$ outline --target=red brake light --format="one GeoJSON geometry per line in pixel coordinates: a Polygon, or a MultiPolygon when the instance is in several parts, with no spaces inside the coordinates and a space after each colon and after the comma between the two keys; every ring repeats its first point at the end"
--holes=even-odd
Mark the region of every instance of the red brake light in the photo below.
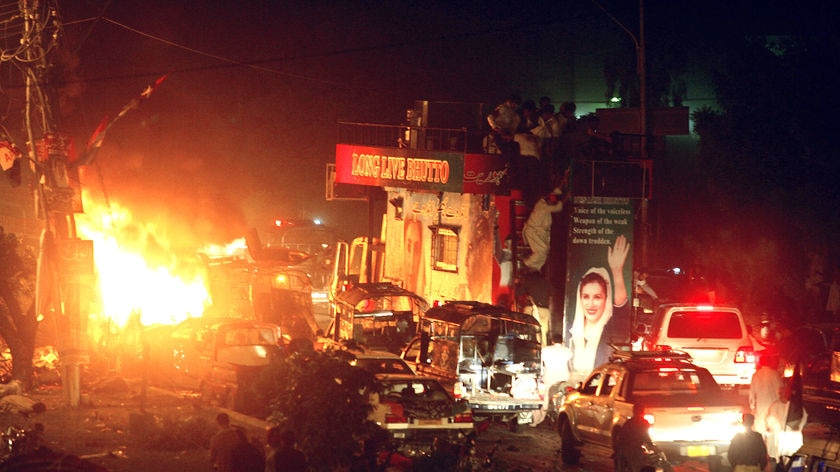
{"type": "Polygon", "coordinates": [[[456,415],[455,414],[454,421],[456,423],[471,423],[473,422],[473,418],[471,414],[472,413],[461,413],[456,415]]]}
{"type": "Polygon", "coordinates": [[[755,363],[755,354],[753,348],[748,346],[738,347],[740,348],[736,351],[735,358],[735,363],[755,363]]]}
{"type": "Polygon", "coordinates": [[[385,419],[385,423],[408,423],[408,418],[404,416],[388,415],[386,415],[385,419]]]}
{"type": "Polygon", "coordinates": [[[667,345],[655,345],[653,349],[651,350],[658,351],[670,351],[672,350],[671,346],[667,345]]]}

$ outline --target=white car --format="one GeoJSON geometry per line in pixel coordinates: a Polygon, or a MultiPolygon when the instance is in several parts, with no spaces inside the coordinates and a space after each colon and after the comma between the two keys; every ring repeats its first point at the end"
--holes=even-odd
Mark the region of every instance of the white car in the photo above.
{"type": "Polygon", "coordinates": [[[659,307],[651,328],[651,333],[644,339],[643,348],[647,350],[671,350],[687,352],[691,357],[693,363],[709,370],[719,385],[726,387],[749,386],[755,367],[756,358],[754,344],[740,311],[736,307],[717,306],[706,304],[667,304],[659,307]]]}
{"type": "Polygon", "coordinates": [[[370,350],[359,351],[353,350],[346,351],[354,357],[350,361],[351,364],[369,371],[375,374],[399,374],[414,375],[415,373],[408,363],[399,356],[388,351],[370,350]]]}

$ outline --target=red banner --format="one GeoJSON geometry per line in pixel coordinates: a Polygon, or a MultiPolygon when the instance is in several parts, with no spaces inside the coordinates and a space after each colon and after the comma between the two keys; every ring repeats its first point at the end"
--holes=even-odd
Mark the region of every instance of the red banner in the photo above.
{"type": "Polygon", "coordinates": [[[489,154],[466,154],[446,152],[436,152],[399,148],[385,148],[340,144],[336,145],[336,182],[369,186],[407,188],[420,190],[483,194],[507,194],[509,190],[509,164],[501,155],[489,154]]]}

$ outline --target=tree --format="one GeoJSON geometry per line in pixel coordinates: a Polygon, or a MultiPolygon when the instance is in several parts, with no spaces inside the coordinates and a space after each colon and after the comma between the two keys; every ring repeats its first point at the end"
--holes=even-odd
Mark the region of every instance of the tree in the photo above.
{"type": "Polygon", "coordinates": [[[379,427],[366,419],[372,408],[367,394],[377,388],[375,377],[367,371],[350,365],[345,358],[334,352],[317,352],[310,350],[302,350],[272,363],[263,373],[257,383],[258,397],[263,397],[272,410],[268,421],[295,432],[299,445],[308,458],[310,467],[317,471],[328,471],[351,464],[359,449],[360,440],[370,437],[379,427]]]}
{"type": "Polygon", "coordinates": [[[691,195],[704,211],[704,218],[696,219],[697,212],[686,218],[683,234],[690,234],[696,242],[697,254],[705,258],[707,267],[728,268],[730,280],[737,284],[744,306],[778,313],[786,302],[788,310],[819,317],[825,301],[807,305],[802,298],[804,283],[809,271],[809,253],[820,253],[840,261],[840,248],[831,248],[831,239],[837,231],[839,211],[836,201],[836,177],[840,171],[835,142],[830,136],[837,127],[831,126],[836,107],[830,99],[834,87],[832,71],[837,61],[838,41],[824,37],[799,35],[773,41],[764,36],[731,38],[725,51],[711,58],[718,109],[702,109],[692,114],[700,141],[697,168],[701,173],[690,177],[703,183],[691,195]]]}
{"type": "Polygon", "coordinates": [[[25,389],[31,387],[33,368],[32,362],[35,346],[35,337],[38,323],[35,313],[35,292],[36,258],[33,248],[24,245],[18,236],[8,233],[0,226],[0,334],[10,350],[12,358],[12,379],[21,381],[25,389]]]}

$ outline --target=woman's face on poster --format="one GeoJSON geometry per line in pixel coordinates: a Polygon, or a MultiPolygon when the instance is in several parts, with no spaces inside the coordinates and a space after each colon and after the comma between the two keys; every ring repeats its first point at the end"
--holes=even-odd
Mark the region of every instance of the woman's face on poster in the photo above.
{"type": "Polygon", "coordinates": [[[590,282],[581,286],[580,293],[583,314],[586,323],[596,323],[600,320],[604,313],[606,305],[606,293],[604,288],[600,283],[594,282],[590,282]]]}

